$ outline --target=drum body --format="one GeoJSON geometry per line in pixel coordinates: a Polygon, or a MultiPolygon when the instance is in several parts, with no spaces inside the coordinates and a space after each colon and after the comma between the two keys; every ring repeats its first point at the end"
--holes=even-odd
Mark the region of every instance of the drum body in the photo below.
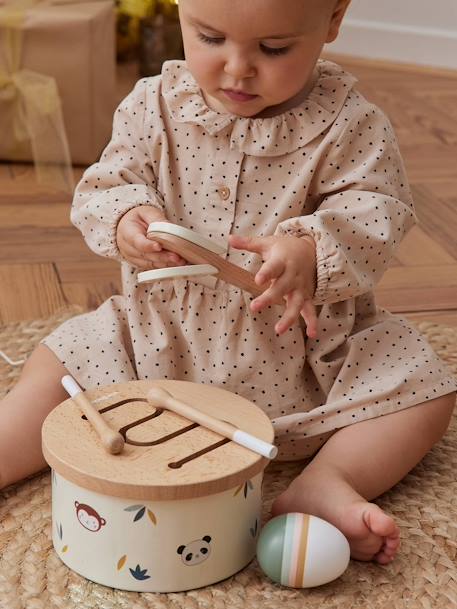
{"type": "Polygon", "coordinates": [[[111,425],[122,433],[127,442],[121,455],[107,455],[89,423],[70,399],[62,403],[48,416],[43,427],[43,452],[52,469],[52,534],[55,551],[68,567],[92,581],[119,589],[148,592],[177,592],[205,586],[226,578],[245,567],[253,559],[261,523],[261,485],[266,459],[177,415],[151,407],[145,398],[148,388],[159,384],[176,397],[232,423],[270,443],[274,437],[271,423],[261,410],[241,397],[216,388],[179,381],[138,381],[87,392],[87,396],[111,425]]]}
{"type": "Polygon", "coordinates": [[[189,499],[161,501],[139,501],[102,495],[75,485],[53,472],[52,509],[54,547],[61,560],[70,568],[88,579],[104,585],[126,590],[164,592],[183,591],[215,583],[239,571],[253,559],[260,522],[261,498],[261,473],[238,488],[211,495],[189,499]]]}

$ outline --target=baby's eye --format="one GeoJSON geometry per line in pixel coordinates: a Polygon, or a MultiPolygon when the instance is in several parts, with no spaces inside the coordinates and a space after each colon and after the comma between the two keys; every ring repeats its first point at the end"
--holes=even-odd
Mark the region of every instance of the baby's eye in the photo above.
{"type": "Polygon", "coordinates": [[[206,35],[201,32],[198,32],[198,35],[199,39],[208,44],[212,44],[216,45],[221,44],[225,41],[223,37],[211,37],[206,35]]]}
{"type": "Polygon", "coordinates": [[[288,52],[290,48],[288,46],[276,48],[272,47],[269,47],[263,44],[260,44],[260,49],[261,47],[262,52],[268,55],[282,55],[288,52]]]}

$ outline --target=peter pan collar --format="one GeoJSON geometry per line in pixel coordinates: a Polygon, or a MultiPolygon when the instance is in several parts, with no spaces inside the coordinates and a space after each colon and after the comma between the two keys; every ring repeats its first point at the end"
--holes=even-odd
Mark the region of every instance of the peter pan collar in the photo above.
{"type": "Polygon", "coordinates": [[[276,116],[265,118],[247,118],[231,114],[219,113],[208,106],[197,83],[187,68],[185,61],[170,60],[164,63],[162,70],[162,93],[171,116],[176,122],[200,125],[208,134],[214,135],[224,131],[229,139],[231,148],[251,156],[278,156],[292,152],[304,146],[328,128],[334,122],[357,79],[335,63],[320,59],[317,64],[318,76],[316,83],[306,99],[295,107],[276,116]]]}

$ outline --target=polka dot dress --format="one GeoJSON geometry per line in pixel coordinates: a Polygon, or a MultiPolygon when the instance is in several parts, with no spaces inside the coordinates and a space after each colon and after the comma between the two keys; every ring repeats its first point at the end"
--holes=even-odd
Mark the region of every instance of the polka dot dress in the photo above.
{"type": "MultiPolygon", "coordinates": [[[[229,234],[313,236],[317,253],[317,287],[313,301],[318,307],[318,339],[307,339],[301,321],[279,338],[273,329],[282,312],[276,305],[256,315],[249,311],[250,295],[211,276],[192,281],[180,279],[137,285],[137,269],[122,262],[123,295],[111,297],[95,311],[66,321],[44,341],[83,386],[90,387],[137,379],[169,378],[216,385],[242,395],[258,404],[274,420],[281,459],[297,459],[312,455],[337,428],[415,405],[455,390],[457,384],[427,343],[405,320],[376,307],[372,291],[388,265],[396,246],[416,218],[393,130],[384,115],[354,90],[355,79],[332,62],[318,62],[319,79],[306,100],[291,110],[275,117],[254,119],[219,113],[209,108],[184,62],[165,62],[161,76],[141,80],[116,111],[112,139],[99,161],[86,171],[76,191],[71,215],[93,252],[122,261],[115,238],[117,222],[133,206],[148,204],[162,209],[169,220],[226,244],[229,234]]],[[[227,248],[226,259],[255,273],[262,263],[256,255],[227,248]]]]}

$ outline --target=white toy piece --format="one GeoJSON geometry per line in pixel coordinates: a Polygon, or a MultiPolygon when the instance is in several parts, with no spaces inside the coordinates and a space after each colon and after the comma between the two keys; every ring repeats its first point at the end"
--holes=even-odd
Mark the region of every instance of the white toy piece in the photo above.
{"type": "Polygon", "coordinates": [[[144,283],[152,281],[156,281],[165,279],[180,278],[185,278],[204,275],[213,275],[218,273],[218,269],[212,265],[206,264],[201,264],[197,265],[187,265],[175,267],[167,267],[139,272],[137,278],[138,283],[144,283]]]}
{"type": "Polygon", "coordinates": [[[137,277],[139,283],[178,277],[189,277],[199,275],[217,275],[221,279],[251,293],[254,297],[263,292],[255,282],[254,277],[251,273],[229,262],[221,256],[227,251],[227,247],[215,241],[209,239],[189,229],[167,222],[153,222],[148,227],[147,236],[152,238],[168,250],[176,253],[189,262],[190,264],[182,266],[157,269],[140,272],[137,277]]]}
{"type": "Polygon", "coordinates": [[[153,222],[149,224],[147,234],[154,233],[164,233],[176,236],[196,244],[217,254],[223,254],[227,251],[227,246],[216,241],[208,238],[194,231],[178,225],[168,222],[153,222]]]}

